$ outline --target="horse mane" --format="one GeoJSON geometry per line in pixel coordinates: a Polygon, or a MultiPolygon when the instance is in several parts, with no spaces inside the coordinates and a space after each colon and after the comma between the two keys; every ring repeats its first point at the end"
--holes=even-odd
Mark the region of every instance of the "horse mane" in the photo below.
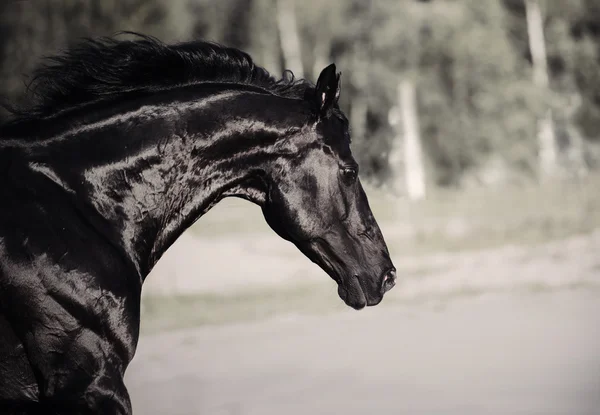
{"type": "Polygon", "coordinates": [[[207,82],[225,82],[255,86],[281,96],[302,99],[312,85],[304,80],[296,80],[290,71],[280,79],[276,79],[264,68],[256,65],[248,54],[237,49],[206,41],[193,41],[169,45],[153,37],[133,32],[119,32],[135,36],[134,40],[119,40],[114,37],[84,38],[82,42],[58,55],[45,58],[43,64],[34,71],[26,93],[29,104],[23,107],[6,106],[13,116],[12,125],[27,121],[52,117],[62,112],[94,102],[123,95],[134,91],[145,92],[207,82]]]}

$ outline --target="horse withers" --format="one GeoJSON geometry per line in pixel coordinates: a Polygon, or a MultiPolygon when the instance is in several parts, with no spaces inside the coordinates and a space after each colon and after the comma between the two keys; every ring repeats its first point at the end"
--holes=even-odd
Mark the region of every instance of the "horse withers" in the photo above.
{"type": "Polygon", "coordinates": [[[155,39],[137,34],[135,39],[87,39],[78,46],[46,61],[35,73],[30,88],[31,106],[14,110],[13,120],[0,127],[0,414],[131,414],[131,405],[122,377],[135,352],[139,334],[141,286],[146,276],[177,237],[222,198],[235,195],[260,205],[267,222],[283,238],[288,240],[336,281],[341,299],[355,309],[378,304],[395,282],[395,269],[358,177],[358,166],[351,153],[348,121],[339,107],[340,77],[333,64],[322,70],[316,85],[289,77],[277,80],[241,51],[205,42],[166,45],[155,39]]]}

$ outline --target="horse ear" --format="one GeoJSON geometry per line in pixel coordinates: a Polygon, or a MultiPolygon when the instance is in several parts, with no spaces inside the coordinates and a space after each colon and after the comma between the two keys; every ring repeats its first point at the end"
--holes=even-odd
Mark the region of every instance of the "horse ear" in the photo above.
{"type": "Polygon", "coordinates": [[[336,68],[335,64],[331,64],[324,69],[323,69],[318,78],[316,86],[316,101],[320,117],[327,117],[330,115],[334,105],[339,99],[341,88],[340,77],[341,79],[341,73],[336,73],[336,68]]]}

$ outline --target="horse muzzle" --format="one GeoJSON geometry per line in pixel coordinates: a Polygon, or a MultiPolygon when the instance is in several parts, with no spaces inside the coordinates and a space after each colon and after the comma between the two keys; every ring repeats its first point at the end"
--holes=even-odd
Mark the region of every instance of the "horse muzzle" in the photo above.
{"type": "Polygon", "coordinates": [[[338,282],[338,294],[343,301],[349,306],[357,310],[359,310],[367,306],[374,306],[379,304],[382,300],[385,294],[395,286],[396,282],[396,270],[392,268],[385,272],[378,278],[381,282],[375,284],[371,281],[356,275],[350,278],[342,279],[338,282]]]}

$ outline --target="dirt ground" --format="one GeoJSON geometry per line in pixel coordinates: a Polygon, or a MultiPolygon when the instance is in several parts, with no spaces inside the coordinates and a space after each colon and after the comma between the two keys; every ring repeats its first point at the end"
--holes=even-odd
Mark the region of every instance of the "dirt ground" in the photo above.
{"type": "Polygon", "coordinates": [[[329,316],[283,318],[249,324],[203,328],[141,337],[137,354],[125,377],[134,404],[134,413],[147,415],[250,414],[356,414],[535,415],[596,415],[600,413],[600,294],[587,288],[546,292],[487,294],[475,297],[458,297],[442,302],[371,308],[360,312],[348,311],[329,316]]]}
{"type": "MultiPolygon", "coordinates": [[[[141,336],[137,354],[126,375],[135,413],[144,415],[349,414],[548,415],[600,415],[600,232],[539,245],[523,247],[511,246],[476,252],[431,255],[396,259],[401,281],[380,306],[358,312],[349,309],[321,316],[279,314],[267,321],[212,326],[141,336]]],[[[326,281],[322,271],[286,246],[261,239],[253,241],[236,238],[236,245],[257,262],[241,264],[230,260],[220,272],[221,279],[180,278],[176,284],[165,278],[155,283],[169,282],[166,291],[217,291],[245,287],[250,276],[254,285],[284,285],[298,277],[326,281]]],[[[191,272],[210,272],[214,257],[203,252],[203,258],[191,272]]],[[[208,241],[204,247],[216,256],[228,241],[208,241]]],[[[181,246],[192,254],[202,241],[181,246]]]]}
{"type": "MultiPolygon", "coordinates": [[[[390,252],[399,275],[399,287],[389,292],[392,298],[409,299],[432,295],[436,296],[468,291],[510,290],[522,287],[545,289],[600,284],[600,229],[588,234],[536,245],[513,245],[475,251],[453,252],[422,255],[406,255],[394,246],[390,246],[390,252]]],[[[279,238],[274,232],[268,231],[225,237],[201,238],[189,233],[184,234],[159,262],[144,284],[144,295],[160,295],[208,293],[221,294],[266,288],[287,287],[291,284],[333,284],[328,276],[317,266],[308,260],[291,244],[279,238]]],[[[393,234],[394,226],[387,226],[388,233],[393,234]]]]}

